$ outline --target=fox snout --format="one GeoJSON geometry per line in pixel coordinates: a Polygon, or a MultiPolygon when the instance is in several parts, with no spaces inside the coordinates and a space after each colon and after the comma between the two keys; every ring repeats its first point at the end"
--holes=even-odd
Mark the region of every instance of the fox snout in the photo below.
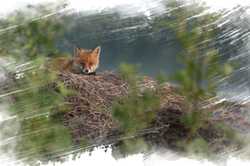
{"type": "Polygon", "coordinates": [[[85,73],[89,73],[91,71],[88,69],[83,69],[84,74],[85,73]]]}
{"type": "Polygon", "coordinates": [[[82,72],[86,74],[89,74],[95,72],[95,70],[98,68],[95,66],[91,66],[93,67],[86,68],[82,68],[82,72]]]}

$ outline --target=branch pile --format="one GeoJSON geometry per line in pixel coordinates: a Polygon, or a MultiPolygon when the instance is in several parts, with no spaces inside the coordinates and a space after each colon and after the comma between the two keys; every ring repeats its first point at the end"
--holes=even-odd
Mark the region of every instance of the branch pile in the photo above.
{"type": "MultiPolygon", "coordinates": [[[[93,144],[113,144],[118,147],[120,140],[121,142],[122,134],[119,128],[119,123],[112,116],[112,110],[111,112],[112,103],[118,99],[127,95],[129,88],[128,83],[115,73],[106,72],[95,75],[80,75],[69,73],[60,73],[59,78],[67,88],[72,89],[77,93],[73,95],[65,97],[65,102],[70,106],[71,110],[63,115],[64,125],[69,128],[75,143],[78,144],[85,140],[93,144]]],[[[157,92],[160,97],[160,108],[156,112],[156,117],[149,125],[149,127],[142,131],[138,131],[138,137],[143,137],[146,142],[154,146],[160,147],[164,147],[172,149],[176,149],[177,142],[185,139],[190,131],[181,121],[182,115],[187,111],[186,109],[185,98],[177,93],[177,89],[168,83],[166,83],[157,90],[157,92]]],[[[219,129],[213,128],[212,121],[207,123],[207,125],[198,130],[198,134],[209,143],[209,146],[214,146],[214,151],[219,151],[224,148],[218,148],[218,142],[222,146],[231,144],[229,139],[226,143],[221,143],[226,140],[224,134],[219,129]]],[[[148,89],[155,90],[157,84],[155,80],[149,77],[144,77],[142,81],[138,82],[138,86],[141,91],[148,89]]]]}

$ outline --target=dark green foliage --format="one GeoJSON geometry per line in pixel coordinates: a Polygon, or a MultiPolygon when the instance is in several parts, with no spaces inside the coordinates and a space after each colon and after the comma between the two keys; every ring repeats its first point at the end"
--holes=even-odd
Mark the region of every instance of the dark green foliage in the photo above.
{"type": "MultiPolygon", "coordinates": [[[[209,99],[216,96],[216,92],[219,80],[232,73],[233,68],[231,64],[224,62],[220,59],[220,54],[215,45],[216,40],[216,36],[219,30],[215,23],[220,17],[220,15],[216,13],[206,12],[207,9],[205,5],[201,5],[197,3],[190,4],[186,7],[185,2],[175,1],[177,0],[166,1],[167,7],[174,10],[167,16],[155,19],[155,28],[168,28],[174,33],[178,42],[182,48],[178,57],[182,66],[170,79],[178,84],[180,93],[185,96],[189,106],[188,110],[182,118],[182,122],[189,128],[190,132],[183,147],[188,151],[208,155],[209,148],[207,142],[199,136],[198,131],[201,128],[206,128],[206,124],[209,120],[210,115],[207,109],[202,108],[204,103],[209,99]]],[[[222,129],[221,132],[225,132],[227,131],[222,129]]]]}
{"type": "Polygon", "coordinates": [[[164,73],[161,73],[156,76],[156,81],[159,83],[157,84],[162,84],[168,81],[169,78],[166,77],[164,73]]]}
{"type": "Polygon", "coordinates": [[[168,8],[176,8],[170,15],[166,20],[156,20],[159,27],[167,27],[171,29],[175,34],[178,41],[182,47],[182,50],[179,56],[180,61],[183,66],[172,78],[180,85],[181,91],[194,106],[202,100],[215,96],[215,91],[217,86],[216,81],[226,75],[229,75],[232,71],[232,66],[228,63],[221,63],[219,57],[219,53],[215,45],[216,36],[218,29],[216,26],[215,21],[219,19],[219,14],[215,13],[206,13],[206,6],[195,3],[190,4],[186,7],[179,7],[185,3],[174,0],[167,2],[168,8]],[[198,17],[194,17],[194,16],[202,14],[202,16],[198,17]]]}
{"type": "Polygon", "coordinates": [[[127,135],[135,134],[139,131],[146,128],[149,123],[154,119],[156,112],[154,112],[155,109],[159,107],[160,101],[159,96],[155,95],[157,94],[151,90],[146,90],[142,92],[141,93],[137,85],[140,80],[139,78],[140,78],[136,73],[136,67],[132,65],[125,64],[121,64],[120,69],[120,75],[128,82],[130,91],[128,95],[128,96],[125,97],[119,100],[115,103],[114,104],[112,108],[113,116],[118,120],[121,125],[122,128],[126,134],[125,135],[129,134],[127,135]]]}
{"type": "Polygon", "coordinates": [[[53,81],[57,81],[53,78],[55,77],[40,71],[35,70],[30,72],[25,72],[24,78],[16,80],[16,84],[17,88],[25,89],[23,92],[17,93],[11,96],[12,102],[10,106],[10,110],[12,114],[17,115],[17,119],[19,120],[20,126],[19,132],[17,133],[18,137],[16,141],[17,145],[15,148],[16,153],[18,158],[24,158],[28,157],[28,162],[32,165],[38,161],[48,161],[53,159],[54,155],[65,152],[69,151],[72,145],[72,139],[68,129],[63,126],[62,115],[64,111],[71,110],[68,106],[64,104],[64,96],[71,94],[72,92],[63,87],[59,87],[57,91],[49,86],[53,81]]]}
{"type": "Polygon", "coordinates": [[[65,152],[69,151],[72,145],[71,136],[68,130],[61,123],[55,123],[53,119],[50,119],[50,115],[36,115],[36,117],[29,118],[21,120],[21,126],[17,142],[16,151],[18,158],[24,158],[28,157],[28,162],[32,163],[39,161],[47,161],[51,160],[56,156],[65,152]]]}
{"type": "Polygon", "coordinates": [[[20,62],[26,62],[41,57],[48,56],[48,54],[56,52],[55,46],[56,42],[62,34],[63,30],[62,21],[61,17],[59,15],[55,15],[52,17],[45,17],[49,13],[62,10],[63,6],[62,5],[48,4],[44,4],[46,5],[30,6],[25,10],[13,12],[6,18],[1,21],[8,27],[13,26],[13,28],[7,29],[1,33],[0,46],[1,44],[0,53],[1,56],[10,56],[16,59],[20,62]]]}
{"type": "Polygon", "coordinates": [[[188,146],[184,148],[186,148],[188,153],[191,155],[199,156],[203,158],[206,157],[210,157],[208,156],[212,153],[211,152],[209,148],[208,142],[205,140],[201,138],[198,138],[194,139],[194,140],[185,146],[188,146]]]}
{"type": "Polygon", "coordinates": [[[154,108],[157,108],[159,105],[159,97],[155,95],[151,92],[144,92],[139,96],[129,95],[128,97],[124,98],[113,106],[113,115],[120,123],[122,127],[128,134],[135,133],[141,129],[142,129],[146,128],[149,123],[154,119],[155,115],[154,108]]]}
{"type": "Polygon", "coordinates": [[[145,142],[142,138],[124,137],[124,139],[121,144],[120,144],[117,146],[112,148],[112,156],[116,158],[117,159],[126,157],[133,154],[143,153],[148,151],[149,149],[148,145],[145,142]]]}
{"type": "MultiPolygon", "coordinates": [[[[39,161],[47,162],[63,152],[69,151],[72,146],[72,139],[68,129],[64,127],[62,119],[62,113],[70,109],[67,105],[64,104],[64,97],[72,93],[72,92],[66,89],[57,79],[56,73],[45,68],[44,65],[46,62],[48,54],[58,52],[56,48],[56,40],[58,40],[63,31],[62,21],[59,16],[50,17],[36,20],[29,20],[29,15],[27,15],[26,11],[20,11],[4,19],[3,22],[7,25],[17,24],[18,26],[1,34],[0,43],[0,55],[4,58],[10,58],[15,62],[13,66],[8,66],[7,71],[14,77],[12,86],[9,90],[21,90],[20,92],[11,94],[9,97],[11,102],[9,107],[11,114],[16,115],[20,125],[16,141],[15,154],[18,159],[24,159],[31,165],[33,165],[39,161]],[[57,89],[52,87],[53,83],[57,83],[57,89]],[[16,68],[19,64],[21,67],[16,68]]],[[[28,9],[31,12],[35,12],[38,16],[48,14],[51,10],[58,11],[61,7],[56,5],[54,9],[47,9],[46,5],[44,6],[32,7],[28,9]]]]}
{"type": "Polygon", "coordinates": [[[158,109],[160,105],[160,99],[158,95],[152,90],[146,90],[141,92],[137,85],[142,78],[137,74],[136,67],[132,65],[125,64],[121,64],[120,69],[120,75],[128,82],[130,90],[128,96],[122,98],[113,104],[112,109],[112,114],[115,119],[119,122],[123,135],[121,137],[121,144],[118,148],[118,151],[113,152],[115,157],[121,156],[125,156],[129,154],[132,154],[141,152],[148,148],[143,139],[140,135],[144,130],[148,128],[153,119],[155,119],[157,107],[158,109]],[[125,138],[129,137],[129,139],[125,138]]]}
{"type": "Polygon", "coordinates": [[[134,91],[138,90],[134,88],[136,88],[136,85],[137,81],[141,79],[138,74],[138,66],[134,65],[126,64],[127,63],[122,63],[119,67],[119,72],[122,78],[127,81],[130,87],[134,91]]]}
{"type": "Polygon", "coordinates": [[[186,117],[190,120],[185,120],[189,124],[193,122],[201,123],[196,120],[205,115],[196,115],[204,112],[206,117],[206,112],[201,110],[200,104],[207,99],[215,96],[216,94],[217,81],[232,72],[232,66],[228,63],[222,63],[219,58],[219,53],[215,45],[215,36],[218,30],[214,22],[219,19],[219,14],[215,13],[206,13],[206,6],[195,3],[190,4],[186,8],[183,2],[173,0],[166,2],[168,8],[175,8],[175,10],[168,15],[170,16],[159,19],[156,19],[155,27],[168,27],[173,32],[174,32],[177,39],[182,48],[179,56],[180,62],[183,66],[172,78],[180,87],[180,91],[186,98],[190,102],[190,111],[196,111],[199,113],[192,113],[186,117]],[[203,16],[196,17],[192,17],[201,14],[203,16]],[[190,119],[190,116],[194,118],[194,121],[190,119]]]}
{"type": "Polygon", "coordinates": [[[197,130],[204,125],[203,123],[204,121],[207,117],[203,114],[197,111],[192,111],[188,113],[187,113],[183,116],[181,120],[182,120],[182,121],[190,130],[190,134],[191,136],[195,134],[196,134],[197,130]]]}

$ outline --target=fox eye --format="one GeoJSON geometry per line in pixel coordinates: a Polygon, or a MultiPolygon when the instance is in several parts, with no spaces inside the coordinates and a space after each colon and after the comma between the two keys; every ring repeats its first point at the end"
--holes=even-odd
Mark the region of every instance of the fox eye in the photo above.
{"type": "Polygon", "coordinates": [[[85,66],[85,63],[83,62],[79,63],[83,66],[85,66]]]}

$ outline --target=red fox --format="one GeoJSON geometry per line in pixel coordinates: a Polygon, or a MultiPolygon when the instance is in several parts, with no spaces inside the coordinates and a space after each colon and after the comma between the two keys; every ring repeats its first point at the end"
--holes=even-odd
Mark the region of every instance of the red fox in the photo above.
{"type": "Polygon", "coordinates": [[[73,58],[70,59],[66,57],[63,57],[55,58],[52,63],[52,68],[61,71],[66,71],[78,74],[82,73],[85,74],[95,74],[95,72],[99,65],[99,60],[101,49],[101,47],[99,46],[92,50],[91,50],[80,48],[75,48],[74,50],[74,54],[73,58]]]}

